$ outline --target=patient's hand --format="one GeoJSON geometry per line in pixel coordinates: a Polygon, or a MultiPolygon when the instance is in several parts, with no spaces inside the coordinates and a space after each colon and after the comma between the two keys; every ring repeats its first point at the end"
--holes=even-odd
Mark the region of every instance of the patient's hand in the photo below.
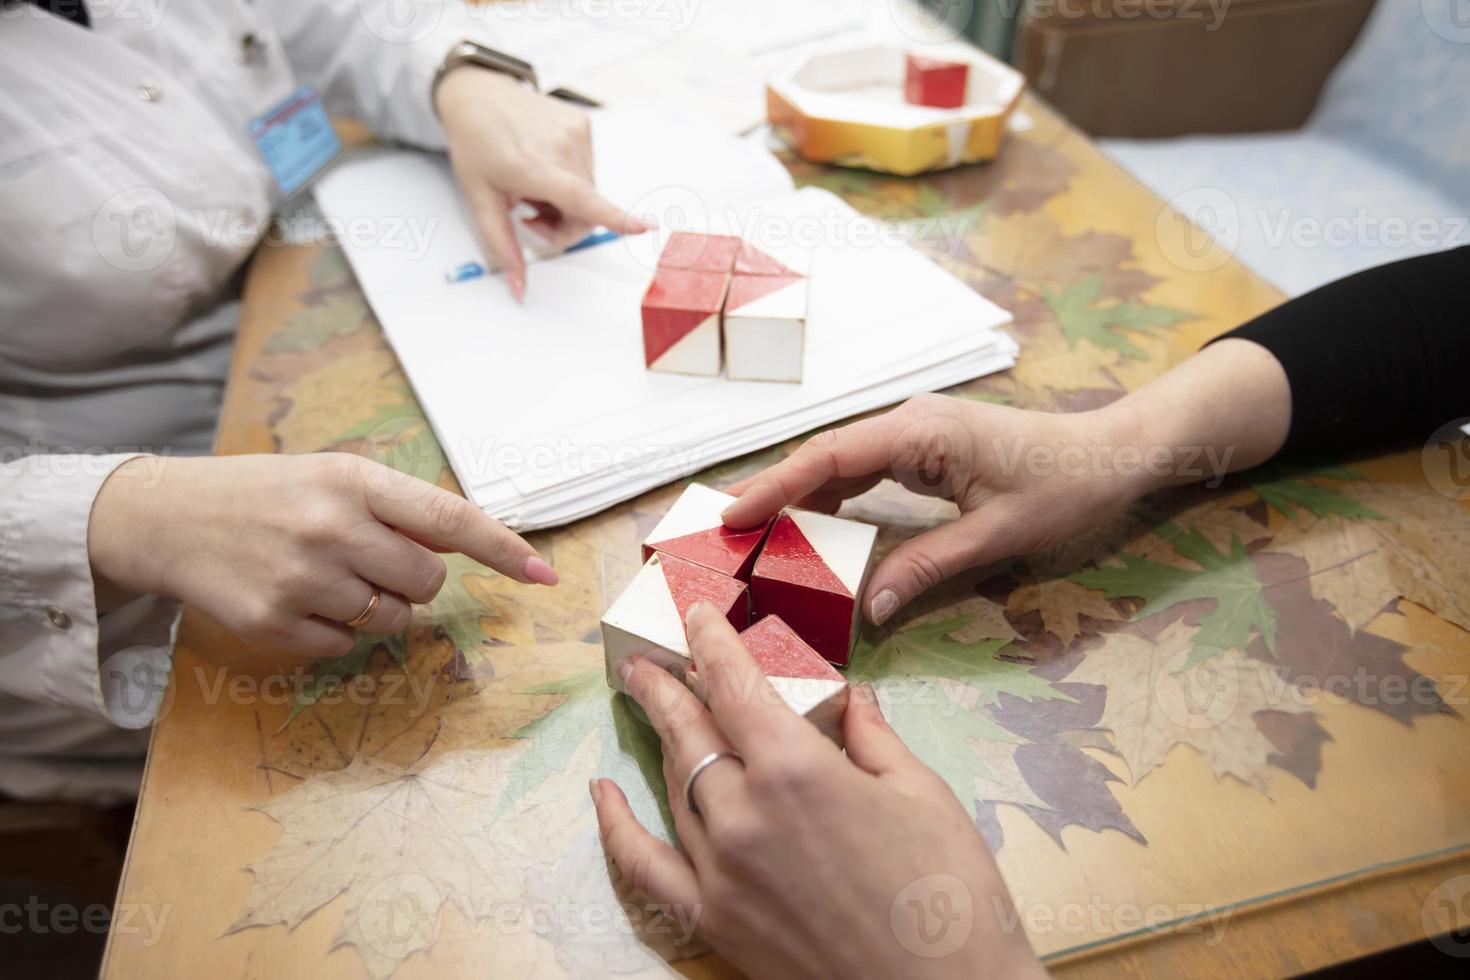
{"type": "Polygon", "coordinates": [[[953,500],[960,510],[956,519],[910,539],[889,553],[873,571],[862,603],[870,621],[880,624],[918,595],[963,570],[1013,555],[1036,550],[1097,525],[1143,490],[1139,479],[1101,474],[1094,461],[1109,456],[1130,438],[1124,420],[1103,412],[1068,415],[1028,411],[937,395],[922,395],[888,413],[816,435],[785,460],[731,489],[741,498],[726,511],[725,522],[734,527],[754,526],[789,503],[829,511],[888,477],[917,493],[953,500]]]}
{"type": "Polygon", "coordinates": [[[438,86],[435,102],[446,132],[451,163],[477,220],[491,259],[504,270],[508,284],[518,300],[524,295],[526,269],[509,212],[520,201],[530,202],[539,212],[527,225],[555,246],[566,247],[576,243],[599,224],[619,233],[637,234],[650,229],[644,222],[629,216],[595,192],[591,135],[586,113],[562,101],[527,90],[514,78],[475,66],[462,66],[448,73],[438,86]]]}
{"type": "Polygon", "coordinates": [[[998,869],[966,810],[941,778],[916,759],[888,726],[867,687],[856,688],[844,722],[846,755],[779,700],[727,621],[707,605],[691,609],[688,627],[693,656],[710,689],[710,709],[704,708],[684,685],[650,662],[636,657],[626,683],[661,735],[669,796],[682,851],[661,842],[639,825],[620,789],[608,780],[593,780],[592,792],[607,853],[636,885],[659,904],[675,905],[707,941],[751,977],[1020,977],[1045,975],[1018,923],[998,869]],[[695,782],[696,815],[687,808],[682,789],[690,769],[708,753],[733,749],[744,758],[710,765],[695,782]]]}
{"type": "Polygon", "coordinates": [[[368,633],[392,634],[408,626],[410,602],[429,602],[444,582],[447,567],[434,551],[459,551],[523,583],[556,584],[556,574],[524,540],[459,496],[360,457],[344,454],[132,459],[114,471],[95,498],[88,531],[89,555],[96,584],[118,593],[176,597],[206,613],[246,640],[315,657],[342,655],[352,648],[357,633],[343,624],[366,611],[375,587],[382,597],[374,615],[359,628],[368,633]]]}
{"type": "Polygon", "coordinates": [[[754,527],[789,503],[828,511],[890,477],[916,493],[949,499],[959,506],[958,518],[902,543],[875,568],[863,599],[869,620],[878,625],[921,593],[965,569],[1037,550],[1092,528],[1142,494],[1163,486],[1223,477],[1226,472],[1255,466],[1274,455],[1284,443],[1291,416],[1291,391],[1283,368],[1268,350],[1246,339],[1228,338],[1211,345],[1148,384],[1100,410],[1070,414],[1029,411],[938,395],[922,395],[890,412],[815,436],[785,460],[731,489],[741,498],[727,509],[723,520],[731,527],[754,527]]]}

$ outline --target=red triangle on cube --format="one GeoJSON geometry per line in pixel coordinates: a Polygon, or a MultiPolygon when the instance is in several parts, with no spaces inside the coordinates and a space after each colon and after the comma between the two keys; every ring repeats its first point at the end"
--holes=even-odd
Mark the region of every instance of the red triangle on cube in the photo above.
{"type": "Polygon", "coordinates": [[[684,621],[690,608],[701,602],[709,603],[721,609],[731,609],[732,624],[741,627],[732,607],[747,588],[744,583],[678,557],[664,554],[660,562],[668,589],[677,610],[680,622],[684,621]]]}
{"type": "Polygon", "coordinates": [[[760,575],[767,578],[775,578],[805,587],[835,593],[849,598],[853,595],[810,543],[789,514],[783,514],[778,517],[771,530],[758,562],[760,575]]]}
{"type": "Polygon", "coordinates": [[[789,267],[774,257],[750,244],[746,243],[742,245],[734,261],[734,270],[737,275],[768,276],[801,276],[800,272],[789,267]]]}
{"type": "Polygon", "coordinates": [[[740,636],[758,665],[768,677],[801,678],[844,682],[844,678],[820,654],[803,641],[779,616],[769,615],[742,632],[740,636]]]}

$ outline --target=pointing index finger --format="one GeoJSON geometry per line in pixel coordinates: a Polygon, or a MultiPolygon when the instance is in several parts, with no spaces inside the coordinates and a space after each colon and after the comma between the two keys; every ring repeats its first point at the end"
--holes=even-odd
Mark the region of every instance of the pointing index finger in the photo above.
{"type": "Polygon", "coordinates": [[[559,580],[555,572],[526,541],[464,498],[443,489],[382,466],[377,485],[368,487],[367,502],[373,517],[417,541],[454,550],[521,582],[554,585],[559,580]]]}

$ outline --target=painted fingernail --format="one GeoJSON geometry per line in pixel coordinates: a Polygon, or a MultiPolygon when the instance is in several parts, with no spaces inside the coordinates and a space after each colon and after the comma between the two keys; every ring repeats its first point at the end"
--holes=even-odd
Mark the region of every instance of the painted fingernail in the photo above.
{"type": "Polygon", "coordinates": [[[593,778],[589,780],[589,792],[595,804],[600,804],[602,791],[599,779],[593,778]]]}
{"type": "Polygon", "coordinates": [[[900,600],[896,593],[890,589],[884,589],[875,596],[870,605],[870,616],[874,625],[882,625],[899,608],[900,600]]]}
{"type": "Polygon", "coordinates": [[[532,555],[527,558],[523,566],[523,573],[524,577],[535,583],[547,586],[554,586],[558,584],[559,577],[556,571],[543,559],[538,555],[532,555]]]}

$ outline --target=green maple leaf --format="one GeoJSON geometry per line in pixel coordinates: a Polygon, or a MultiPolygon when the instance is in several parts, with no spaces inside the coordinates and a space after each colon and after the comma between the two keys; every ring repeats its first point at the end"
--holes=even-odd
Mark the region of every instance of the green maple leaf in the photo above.
{"type": "Polygon", "coordinates": [[[1016,742],[1021,740],[995,723],[985,706],[996,704],[1004,693],[1032,701],[1043,699],[1076,701],[1030,671],[1027,665],[1006,660],[998,656],[1010,643],[1002,639],[988,639],[966,644],[946,638],[972,621],[974,615],[963,615],[924,623],[888,632],[876,644],[863,637],[855,649],[848,673],[852,680],[868,680],[882,696],[888,721],[926,764],[937,771],[961,793],[971,793],[976,777],[989,775],[989,771],[973,748],[976,740],[1016,742]],[[958,702],[951,681],[978,692],[976,703],[968,706],[958,702]]]}
{"type": "Polygon", "coordinates": [[[517,730],[514,737],[530,741],[502,796],[496,813],[504,813],[553,774],[568,765],[574,752],[590,731],[598,731],[601,742],[600,775],[614,780],[623,788],[636,814],[645,827],[664,826],[666,839],[673,840],[673,824],[662,771],[662,750],[657,732],[636,714],[629,700],[608,688],[602,671],[590,671],[528,688],[518,693],[533,695],[562,695],[565,699],[543,715],[517,730]]]}
{"type": "Polygon", "coordinates": [[[346,285],[351,281],[351,271],[342,248],[323,248],[308,274],[309,278],[314,287],[321,289],[346,285]]]}
{"type": "Polygon", "coordinates": [[[1248,483],[1267,505],[1274,508],[1294,523],[1301,525],[1296,508],[1303,508],[1319,518],[1337,515],[1349,520],[1385,520],[1382,514],[1331,488],[1307,481],[1312,478],[1322,477],[1342,481],[1355,481],[1364,479],[1363,475],[1347,467],[1330,467],[1313,471],[1281,465],[1268,465],[1253,470],[1248,476],[1248,483]]]}
{"type": "Polygon", "coordinates": [[[1100,295],[1104,279],[1101,275],[1095,275],[1065,286],[1059,293],[1043,286],[1041,295],[1054,314],[1070,348],[1074,349],[1080,340],[1085,340],[1102,349],[1117,351],[1127,357],[1139,360],[1146,359],[1148,353],[1129,340],[1120,331],[1148,333],[1192,318],[1193,314],[1131,300],[1120,301],[1104,306],[1095,305],[1100,295]]]}
{"type": "Polygon", "coordinates": [[[1108,598],[1141,597],[1146,603],[1134,616],[1135,621],[1192,600],[1213,600],[1216,606],[1200,623],[1186,669],[1222,654],[1226,649],[1245,651],[1254,630],[1274,654],[1277,616],[1265,598],[1264,588],[1239,537],[1232,533],[1229,553],[1220,551],[1196,529],[1181,531],[1170,522],[1154,529],[1181,556],[1200,566],[1198,571],[1167,565],[1139,556],[1124,553],[1117,555],[1123,565],[1082,570],[1069,577],[1086,588],[1103,591],[1108,598]]]}
{"type": "Polygon", "coordinates": [[[329,297],[322,305],[309,306],[289,316],[282,327],[265,344],[264,351],[272,354],[301,352],[317,349],[335,337],[351,335],[373,321],[368,307],[360,294],[345,293],[329,297]]]}

